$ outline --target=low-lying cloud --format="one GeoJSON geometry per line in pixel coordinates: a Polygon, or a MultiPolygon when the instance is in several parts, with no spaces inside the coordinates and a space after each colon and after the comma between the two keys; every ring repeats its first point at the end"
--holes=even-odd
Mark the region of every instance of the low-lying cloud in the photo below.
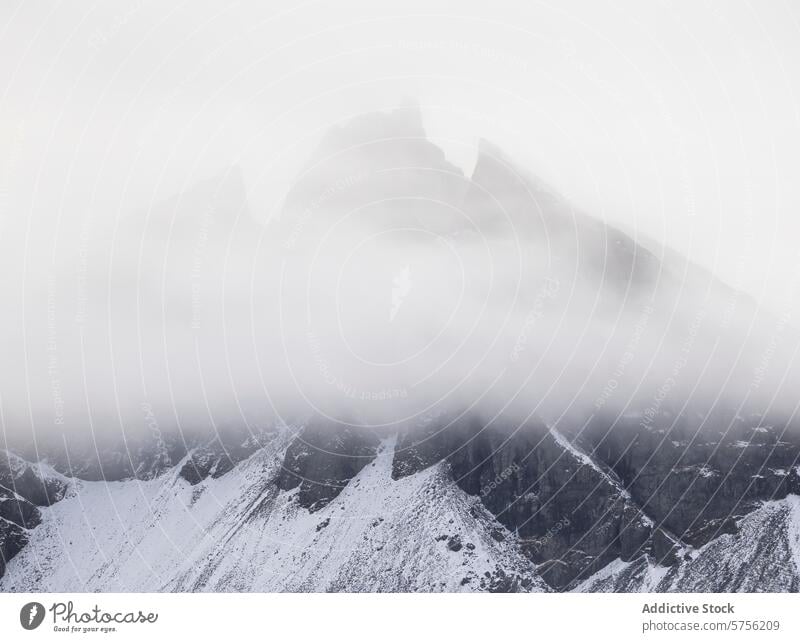
{"type": "Polygon", "coordinates": [[[380,427],[413,422],[426,413],[456,409],[512,416],[520,420],[637,411],[644,422],[657,422],[661,411],[794,413],[796,337],[791,319],[772,319],[747,298],[677,257],[646,249],[628,237],[575,210],[488,144],[484,144],[473,176],[467,177],[426,139],[418,114],[412,109],[364,117],[330,132],[291,189],[280,215],[262,226],[251,217],[242,176],[235,168],[163,202],[112,222],[90,221],[71,229],[73,251],[57,264],[27,260],[22,285],[6,277],[8,314],[4,316],[3,421],[8,439],[53,442],[83,438],[106,439],[158,430],[204,431],[303,419],[313,414],[380,427]]]}

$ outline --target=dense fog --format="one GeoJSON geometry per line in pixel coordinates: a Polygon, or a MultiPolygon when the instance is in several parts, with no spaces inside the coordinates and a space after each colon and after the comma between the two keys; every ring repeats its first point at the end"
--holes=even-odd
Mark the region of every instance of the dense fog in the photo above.
{"type": "Polygon", "coordinates": [[[800,189],[795,174],[798,140],[798,47],[789,7],[682,3],[600,5],[575,0],[563,8],[509,4],[501,21],[486,3],[271,3],[176,6],[167,16],[157,4],[112,2],[85,8],[23,3],[0,8],[0,147],[0,344],[0,420],[6,440],[50,444],[171,432],[203,432],[306,420],[311,414],[386,429],[442,412],[477,412],[488,421],[499,414],[521,425],[533,417],[579,423],[595,412],[659,422],[663,413],[733,417],[755,414],[792,422],[796,406],[800,273],[796,259],[800,189]]]}
{"type": "Polygon", "coordinates": [[[759,310],[752,300],[676,254],[650,249],[576,208],[493,145],[482,141],[473,174],[466,177],[427,137],[418,107],[410,105],[345,121],[324,134],[286,196],[279,215],[262,224],[253,218],[242,173],[236,166],[148,208],[132,211],[112,223],[87,220],[72,254],[50,269],[29,265],[24,305],[4,317],[3,411],[7,436],[60,443],[61,438],[147,435],[156,423],[160,431],[202,432],[303,421],[312,415],[379,428],[413,424],[440,412],[475,412],[488,419],[500,415],[522,425],[535,417],[550,421],[598,413],[636,413],[648,424],[664,413],[774,414],[789,419],[795,406],[797,335],[788,320],[759,310]]]}

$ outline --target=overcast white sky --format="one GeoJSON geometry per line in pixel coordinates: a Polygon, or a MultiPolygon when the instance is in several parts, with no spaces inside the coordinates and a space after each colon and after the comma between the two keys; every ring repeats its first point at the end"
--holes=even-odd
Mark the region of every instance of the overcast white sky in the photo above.
{"type": "Polygon", "coordinates": [[[115,217],[182,189],[232,164],[241,164],[256,217],[272,216],[296,169],[323,128],[350,115],[373,109],[388,109],[411,97],[421,104],[429,131],[459,164],[469,167],[478,136],[491,138],[586,210],[679,250],[779,311],[793,307],[790,294],[798,291],[797,249],[800,196],[800,5],[788,2],[438,2],[434,0],[338,2],[32,2],[7,0],[0,7],[0,194],[5,242],[35,262],[68,250],[85,216],[115,217]]]}

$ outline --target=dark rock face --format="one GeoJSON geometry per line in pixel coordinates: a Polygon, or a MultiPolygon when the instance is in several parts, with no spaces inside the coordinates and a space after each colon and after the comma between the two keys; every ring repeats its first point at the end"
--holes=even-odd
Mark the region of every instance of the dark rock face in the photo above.
{"type": "Polygon", "coordinates": [[[689,545],[696,547],[737,530],[737,520],[768,501],[800,493],[800,443],[786,425],[753,418],[722,423],[716,432],[698,419],[694,422],[664,414],[654,425],[643,429],[634,418],[612,424],[596,418],[577,442],[536,423],[517,430],[499,424],[484,426],[476,418],[442,419],[404,434],[399,440],[393,468],[395,479],[411,474],[440,461],[448,461],[454,481],[466,492],[477,496],[502,525],[515,534],[544,579],[556,589],[576,584],[618,557],[625,563],[645,556],[653,563],[669,566],[683,563],[689,545]]]}
{"type": "MultiPolygon", "coordinates": [[[[631,559],[653,549],[653,528],[610,471],[605,472],[558,441],[544,424],[531,424],[517,430],[498,425],[483,426],[475,417],[463,420],[427,426],[422,430],[405,433],[398,442],[392,476],[399,478],[442,460],[448,461],[453,479],[468,494],[479,496],[486,507],[507,529],[519,537],[524,551],[539,566],[538,572],[553,586],[561,589],[578,578],[590,575],[615,558],[631,559]]],[[[666,558],[666,551],[659,549],[656,554],[666,558]]]]}
{"type": "Polygon", "coordinates": [[[12,558],[24,547],[28,540],[27,532],[21,527],[7,520],[0,518],[0,577],[4,574],[7,562],[12,558]]]}
{"type": "Polygon", "coordinates": [[[28,541],[27,530],[33,528],[41,522],[41,513],[34,505],[16,493],[0,485],[0,577],[4,573],[7,562],[19,552],[28,541]]]}
{"type": "Polygon", "coordinates": [[[37,466],[29,463],[6,451],[0,451],[0,577],[5,573],[6,564],[28,543],[28,530],[38,526],[42,518],[41,513],[36,506],[48,506],[62,499],[67,491],[67,485],[58,479],[42,475],[37,466]]]}
{"type": "MultiPolygon", "coordinates": [[[[439,416],[399,434],[392,460],[392,477],[397,480],[443,462],[441,473],[474,498],[469,510],[484,513],[490,521],[488,535],[497,541],[512,541],[530,561],[530,572],[558,590],[572,589],[614,561],[613,574],[598,574],[593,590],[631,590],[663,581],[663,587],[697,591],[708,584],[707,573],[714,573],[719,590],[758,589],[759,581],[738,572],[740,556],[747,553],[766,574],[780,575],[781,563],[792,565],[792,545],[786,535],[792,512],[785,506],[768,508],[781,499],[790,507],[800,492],[800,446],[796,431],[783,424],[752,419],[718,423],[712,428],[665,412],[645,428],[631,417],[612,422],[598,417],[579,435],[569,435],[535,420],[521,427],[510,421],[487,422],[476,415],[439,416]],[[652,575],[655,564],[672,568],[652,575]]],[[[296,504],[314,513],[331,502],[377,455],[380,439],[367,429],[314,421],[292,438],[285,453],[281,472],[262,483],[284,491],[296,491],[296,504]]],[[[62,476],[0,450],[0,575],[8,561],[28,542],[29,531],[42,521],[43,508],[63,498],[69,484],[62,476]]],[[[178,474],[192,484],[222,476],[280,435],[281,453],[289,434],[275,429],[252,434],[232,431],[191,449],[178,474]]],[[[525,571],[498,568],[487,576],[465,575],[462,584],[488,591],[527,590],[525,571]]],[[[135,476],[155,474],[181,451],[159,448],[139,450],[147,455],[131,468],[135,476]]],[[[444,529],[434,541],[455,556],[478,554],[471,539],[444,529]]],[[[798,579],[788,572],[775,586],[797,586],[798,579]]],[[[319,533],[330,526],[329,517],[316,525],[319,533]]]]}
{"type": "Polygon", "coordinates": [[[767,423],[752,417],[749,421],[736,418],[729,421],[718,420],[715,427],[700,426],[701,418],[690,421],[683,417],[665,415],[652,425],[643,427],[637,419],[619,420],[612,425],[601,419],[590,425],[584,436],[595,458],[614,470],[639,506],[654,519],[687,543],[699,547],[722,534],[736,532],[735,519],[751,512],[765,501],[784,498],[787,494],[800,492],[800,479],[795,470],[800,462],[800,446],[796,430],[788,430],[786,425],[767,423]]]}
{"type": "Polygon", "coordinates": [[[452,551],[457,552],[461,550],[463,546],[460,536],[455,535],[448,538],[447,543],[447,548],[452,551]]]}
{"type": "Polygon", "coordinates": [[[447,459],[467,443],[469,434],[479,433],[482,423],[477,417],[441,416],[425,422],[421,425],[402,432],[399,436],[395,448],[392,465],[392,478],[396,480],[416,473],[447,459]]]}
{"type": "Polygon", "coordinates": [[[488,428],[473,436],[467,445],[449,458],[456,483],[466,492],[480,496],[484,504],[508,530],[517,534],[530,559],[543,566],[540,570],[544,579],[554,587],[561,588],[578,577],[589,575],[617,557],[629,557],[640,553],[648,541],[650,530],[637,509],[630,503],[614,480],[576,457],[557,443],[545,426],[529,426],[510,434],[501,428],[488,428]]]}
{"type": "Polygon", "coordinates": [[[275,482],[280,490],[290,490],[299,488],[297,503],[313,512],[322,508],[335,498],[358,472],[375,459],[380,441],[372,432],[353,426],[332,425],[317,421],[308,425],[292,442],[286,452],[282,469],[275,482]]]}
{"type": "Polygon", "coordinates": [[[797,565],[795,550],[800,498],[793,495],[783,500],[768,502],[739,521],[737,533],[721,535],[699,550],[695,551],[667,570],[654,568],[651,561],[643,556],[627,564],[618,564],[609,572],[600,574],[581,586],[579,590],[591,592],[629,592],[645,590],[660,592],[797,592],[800,587],[800,569],[797,565]]]}
{"type": "Polygon", "coordinates": [[[15,493],[11,492],[0,486],[0,518],[26,529],[31,529],[38,525],[41,521],[41,515],[38,509],[34,505],[15,493]]]}
{"type": "Polygon", "coordinates": [[[0,489],[12,496],[16,494],[31,504],[38,506],[48,506],[62,499],[66,490],[66,484],[51,477],[45,477],[40,474],[35,464],[31,464],[7,451],[0,451],[0,489]]]}
{"type": "Polygon", "coordinates": [[[32,504],[18,495],[0,487],[0,577],[4,574],[6,563],[24,547],[28,540],[27,530],[38,525],[41,520],[41,515],[38,509],[32,504]]]}
{"type": "Polygon", "coordinates": [[[480,588],[491,593],[516,593],[525,592],[531,587],[531,580],[517,574],[507,573],[500,567],[496,567],[493,573],[487,573],[484,577],[480,578],[480,588]]]}
{"type": "Polygon", "coordinates": [[[238,431],[225,433],[225,437],[217,436],[207,443],[192,450],[188,459],[183,465],[179,473],[182,478],[194,485],[209,477],[218,478],[230,471],[240,462],[248,458],[277,436],[277,430],[263,430],[256,433],[245,433],[238,431]]]}

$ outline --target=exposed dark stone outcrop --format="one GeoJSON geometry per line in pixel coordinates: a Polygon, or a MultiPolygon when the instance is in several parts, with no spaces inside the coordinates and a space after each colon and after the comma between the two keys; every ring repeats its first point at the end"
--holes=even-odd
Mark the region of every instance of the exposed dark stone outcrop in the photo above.
{"type": "Polygon", "coordinates": [[[7,563],[12,558],[24,547],[28,540],[28,536],[25,529],[3,518],[0,518],[0,577],[4,574],[7,563]]]}
{"type": "Polygon", "coordinates": [[[0,517],[23,528],[30,529],[38,525],[41,521],[41,514],[37,508],[31,503],[15,493],[12,492],[3,487],[0,487],[0,517]]]}
{"type": "Polygon", "coordinates": [[[664,413],[647,425],[634,417],[612,420],[597,417],[583,436],[595,459],[613,469],[637,503],[657,522],[689,544],[698,547],[722,534],[736,532],[735,518],[748,514],[767,500],[780,499],[791,493],[800,493],[800,477],[796,474],[800,453],[797,430],[753,418],[749,420],[699,417],[690,420],[683,416],[664,413]]]}
{"type": "Polygon", "coordinates": [[[529,590],[532,584],[530,579],[514,573],[506,573],[501,567],[496,567],[493,573],[489,573],[480,580],[480,588],[491,593],[516,593],[525,592],[529,590]]]}
{"type": "Polygon", "coordinates": [[[646,591],[695,593],[700,592],[726,593],[731,592],[797,592],[800,587],[800,577],[796,561],[796,512],[800,504],[797,496],[790,496],[783,500],[766,503],[740,520],[735,534],[724,534],[714,539],[701,549],[693,551],[667,570],[653,566],[653,560],[643,556],[626,564],[618,564],[579,587],[581,591],[623,592],[646,591]]]}
{"type": "Polygon", "coordinates": [[[486,426],[477,417],[442,418],[405,433],[399,439],[392,472],[395,479],[414,473],[440,461],[448,461],[454,481],[466,492],[478,496],[499,522],[518,537],[525,553],[538,565],[538,572],[554,587],[563,588],[591,575],[614,559],[635,560],[644,555],[657,564],[671,566],[682,562],[689,545],[698,547],[724,534],[735,533],[737,520],[769,500],[800,492],[798,432],[787,430],[787,426],[754,418],[720,423],[716,431],[699,417],[693,422],[664,413],[646,429],[634,418],[609,422],[597,417],[577,440],[559,436],[542,424],[530,423],[522,427],[496,422],[486,426]],[[584,453],[577,447],[585,443],[584,453]]]}
{"type": "Polygon", "coordinates": [[[461,539],[459,535],[455,535],[448,538],[447,543],[447,547],[450,551],[457,552],[461,550],[463,546],[461,539]]]}
{"type": "MultiPolygon", "coordinates": [[[[798,434],[784,425],[752,419],[700,430],[698,423],[664,413],[646,428],[630,418],[613,422],[598,418],[579,434],[567,435],[540,422],[490,421],[475,415],[439,416],[398,436],[392,463],[392,477],[397,480],[444,462],[440,475],[448,475],[460,489],[476,498],[470,510],[485,513],[491,523],[490,536],[498,541],[512,541],[530,560],[530,570],[557,590],[571,589],[617,559],[618,577],[597,580],[599,586],[635,586],[655,564],[672,567],[657,577],[675,578],[694,562],[698,546],[728,538],[738,543],[742,517],[769,501],[800,493],[798,434]]],[[[294,436],[286,451],[277,478],[263,481],[285,491],[296,490],[296,502],[313,513],[330,503],[377,455],[380,439],[368,429],[316,420],[294,436]]],[[[44,515],[38,508],[62,499],[69,483],[56,473],[44,474],[47,468],[4,453],[0,461],[0,573],[28,540],[28,530],[37,526],[44,515]]],[[[180,469],[180,475],[193,484],[224,475],[278,435],[279,431],[267,431],[254,435],[232,432],[194,448],[180,469]]],[[[480,590],[503,591],[526,590],[523,579],[500,568],[485,577],[465,575],[463,582],[480,590]]],[[[476,554],[475,545],[461,534],[444,531],[431,543],[460,555],[476,554]]],[[[150,475],[170,460],[148,456],[133,467],[150,475]]],[[[727,586],[737,586],[734,564],[723,560],[720,573],[727,586]]],[[[714,568],[714,559],[700,556],[704,568],[714,568]]],[[[331,524],[329,517],[316,525],[319,533],[331,524]]]]}
{"type": "Polygon", "coordinates": [[[28,462],[13,454],[3,450],[0,454],[0,486],[9,493],[18,495],[35,506],[47,506],[63,499],[67,484],[54,477],[41,474],[39,466],[28,462]]]}
{"type": "Polygon", "coordinates": [[[38,507],[48,506],[62,499],[67,491],[67,484],[58,478],[43,474],[39,466],[28,462],[4,450],[0,452],[0,577],[4,574],[7,563],[28,543],[28,530],[34,528],[40,524],[42,517],[38,507]]]}
{"type": "Polygon", "coordinates": [[[438,461],[446,460],[456,483],[467,493],[478,496],[496,519],[519,538],[524,551],[538,567],[541,574],[553,587],[562,588],[577,578],[587,576],[617,557],[630,559],[650,550],[652,528],[638,507],[631,502],[612,474],[604,472],[557,441],[545,425],[532,422],[518,429],[515,424],[483,425],[479,419],[472,417],[430,424],[418,431],[408,431],[399,440],[393,468],[395,478],[411,474],[438,461]]]}
{"type": "Polygon", "coordinates": [[[208,442],[192,450],[187,460],[183,465],[179,473],[182,478],[194,485],[209,477],[218,478],[230,471],[240,462],[246,459],[263,447],[278,435],[276,430],[263,430],[254,433],[238,431],[227,431],[224,436],[218,435],[208,442]]]}
{"type": "Polygon", "coordinates": [[[345,426],[315,421],[307,426],[292,442],[287,450],[281,471],[276,479],[276,485],[282,490],[291,490],[298,488],[297,500],[299,504],[313,512],[323,507],[335,498],[358,472],[375,458],[380,441],[371,431],[354,426],[345,426]]]}
{"type": "Polygon", "coordinates": [[[396,480],[414,474],[448,458],[465,444],[469,434],[478,432],[482,424],[477,417],[439,416],[434,420],[428,420],[424,424],[402,432],[399,436],[395,448],[392,465],[392,478],[396,480]]]}

